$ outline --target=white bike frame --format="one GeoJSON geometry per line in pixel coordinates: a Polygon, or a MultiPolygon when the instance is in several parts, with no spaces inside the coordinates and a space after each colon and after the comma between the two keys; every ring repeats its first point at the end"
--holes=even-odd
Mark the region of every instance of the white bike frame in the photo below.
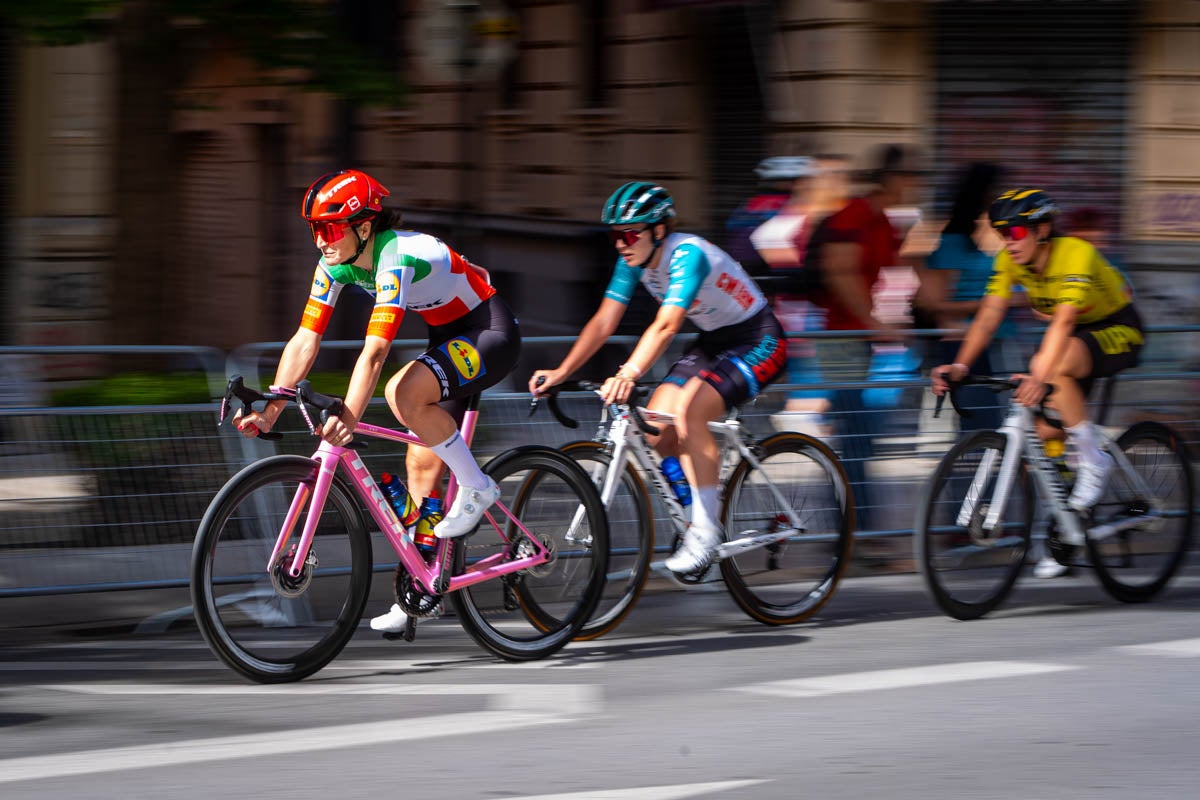
{"type": "MultiPolygon", "coordinates": [[[[611,505],[628,459],[632,457],[644,473],[651,476],[657,493],[665,505],[677,533],[682,535],[690,524],[683,507],[667,481],[651,448],[637,427],[627,407],[607,423],[609,406],[605,406],[596,439],[611,444],[610,462],[601,489],[601,498],[606,509],[611,505]]],[[[762,476],[768,488],[787,515],[789,526],[766,534],[743,535],[721,544],[715,557],[721,559],[786,539],[803,531],[799,517],[761,467],[761,463],[745,443],[741,422],[733,414],[724,421],[711,421],[708,428],[726,444],[721,450],[725,457],[734,452],[749,462],[762,476]]],[[[642,409],[640,413],[648,424],[675,425],[675,416],[668,413],[642,409]]],[[[723,464],[723,473],[731,462],[723,464]]]]}
{"type": "MultiPolygon", "coordinates": [[[[996,431],[1008,438],[992,499],[983,523],[983,530],[993,530],[999,525],[1022,458],[1031,467],[1039,497],[1048,505],[1061,533],[1062,542],[1081,546],[1087,536],[1097,541],[1131,527],[1145,527],[1148,519],[1156,519],[1161,526],[1163,519],[1161,501],[1153,494],[1125,455],[1103,431],[1097,428],[1101,447],[1114,458],[1116,467],[1130,482],[1137,492],[1151,504],[1147,514],[1088,528],[1083,526],[1081,517],[1068,506],[1064,484],[1035,431],[1033,410],[1013,400],[1003,425],[996,431]]],[[[974,479],[965,496],[956,521],[959,526],[968,526],[985,487],[985,483],[999,455],[996,450],[988,450],[977,467],[974,479]]]]}

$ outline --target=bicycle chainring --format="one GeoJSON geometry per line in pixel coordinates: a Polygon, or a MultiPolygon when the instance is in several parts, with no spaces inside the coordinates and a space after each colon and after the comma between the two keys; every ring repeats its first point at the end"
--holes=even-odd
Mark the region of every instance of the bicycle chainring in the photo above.
{"type": "Polygon", "coordinates": [[[286,572],[286,566],[292,562],[295,554],[295,544],[288,551],[278,556],[270,571],[272,585],[276,593],[286,598],[294,598],[302,596],[310,585],[315,569],[319,563],[314,551],[310,549],[299,576],[293,577],[286,572]]]}
{"type": "Polygon", "coordinates": [[[435,616],[439,614],[443,596],[423,592],[417,586],[410,572],[401,564],[397,564],[394,580],[394,589],[395,601],[405,613],[412,617],[424,617],[435,616]]]}
{"type": "Polygon", "coordinates": [[[1060,564],[1068,567],[1073,566],[1078,547],[1061,541],[1057,534],[1057,522],[1052,518],[1047,522],[1046,539],[1046,551],[1060,564]]]}

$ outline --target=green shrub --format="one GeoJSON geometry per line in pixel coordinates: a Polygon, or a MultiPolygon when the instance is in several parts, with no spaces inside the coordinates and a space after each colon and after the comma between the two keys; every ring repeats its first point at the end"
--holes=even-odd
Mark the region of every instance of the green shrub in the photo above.
{"type": "Polygon", "coordinates": [[[81,406],[161,405],[207,403],[212,400],[206,374],[201,372],[144,373],[139,372],[122,373],[71,387],[51,391],[50,405],[62,407],[81,406]]]}

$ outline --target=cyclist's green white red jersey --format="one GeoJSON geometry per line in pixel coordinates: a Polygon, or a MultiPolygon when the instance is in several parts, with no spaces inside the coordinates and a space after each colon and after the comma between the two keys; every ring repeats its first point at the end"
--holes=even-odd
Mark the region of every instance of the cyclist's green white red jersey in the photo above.
{"type": "Polygon", "coordinates": [[[318,262],[310,295],[300,325],[321,335],[325,332],[338,296],[345,285],[357,285],[376,299],[366,334],[392,340],[396,336],[406,309],[416,310],[431,326],[445,325],[462,317],[495,294],[484,272],[433,236],[412,231],[387,230],[379,232],[374,236],[371,271],[348,264],[326,265],[323,258],[318,262]]]}
{"type": "Polygon", "coordinates": [[[688,319],[702,330],[710,331],[742,323],[756,314],[767,304],[764,295],[738,262],[718,247],[698,236],[684,233],[672,233],[662,244],[663,255],[655,268],[640,268],[628,265],[620,256],[604,297],[628,305],[639,280],[662,305],[685,308],[688,319]]]}

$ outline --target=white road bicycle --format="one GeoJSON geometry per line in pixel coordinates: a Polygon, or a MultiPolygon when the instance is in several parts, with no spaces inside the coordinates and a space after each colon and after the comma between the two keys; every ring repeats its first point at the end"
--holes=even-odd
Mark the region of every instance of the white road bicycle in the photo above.
{"type": "MultiPolygon", "coordinates": [[[[1154,421],[1137,422],[1113,441],[1101,431],[1102,446],[1116,461],[1103,496],[1096,506],[1082,514],[1067,506],[1070,472],[1064,463],[1048,457],[1034,427],[1037,411],[1013,401],[1001,429],[977,432],[956,443],[942,459],[925,490],[915,526],[915,558],[934,601],[949,616],[962,620],[980,618],[1002,603],[1014,585],[1030,549],[1037,496],[1048,511],[1046,548],[1061,564],[1092,567],[1104,588],[1117,600],[1143,603],[1158,594],[1179,568],[1191,543],[1195,512],[1191,463],[1185,443],[1170,427],[1154,421]]],[[[982,384],[998,391],[1016,388],[1016,381],[970,375],[947,393],[959,415],[970,415],[957,404],[957,387],[982,384]]]]}
{"type": "MultiPolygon", "coordinates": [[[[685,586],[705,582],[716,564],[736,604],[752,618],[767,625],[791,624],[812,617],[832,596],[852,557],[855,503],[844,470],[835,454],[825,443],[801,433],[783,432],[756,441],[740,420],[736,407],[724,420],[709,423],[721,449],[722,522],[727,533],[713,564],[698,574],[672,576],[685,586]]],[[[638,408],[635,404],[604,406],[595,439],[569,443],[560,449],[583,466],[597,484],[608,515],[610,536],[608,583],[599,605],[577,638],[594,639],[616,628],[634,606],[655,563],[655,517],[648,482],[669,516],[674,532],[670,548],[662,547],[664,556],[677,547],[689,524],[689,514],[669,485],[644,434],[658,435],[656,424],[674,424],[673,415],[638,408]]],[[[561,424],[573,429],[579,424],[562,410],[557,397],[560,391],[596,391],[600,384],[580,382],[560,385],[547,395],[549,408],[561,424]]],[[[636,397],[646,397],[649,387],[639,385],[636,397]]]]}

